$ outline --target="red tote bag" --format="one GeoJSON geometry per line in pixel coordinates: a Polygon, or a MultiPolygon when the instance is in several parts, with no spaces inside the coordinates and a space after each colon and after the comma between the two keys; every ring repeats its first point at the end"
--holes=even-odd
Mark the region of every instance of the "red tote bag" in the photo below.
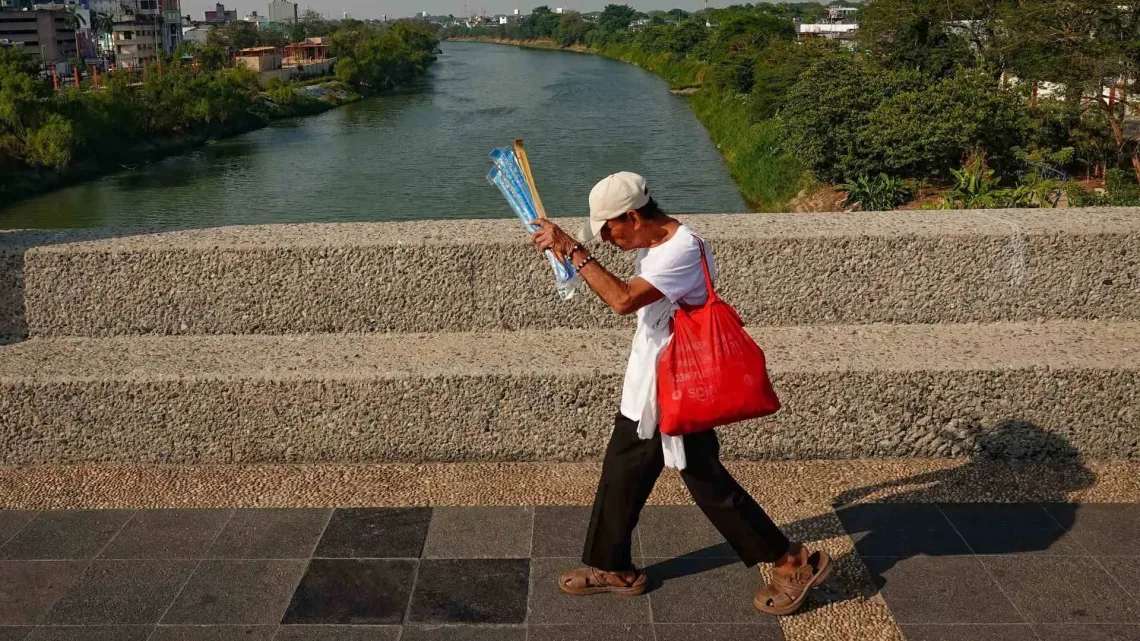
{"type": "Polygon", "coordinates": [[[674,436],[696,433],[740,421],[775,414],[781,407],[768,375],[764,353],[745,330],[741,319],[735,309],[715,293],[703,244],[698,238],[708,297],[702,306],[682,306],[674,314],[672,339],[658,359],[657,391],[660,410],[659,430],[664,434],[674,436]]]}

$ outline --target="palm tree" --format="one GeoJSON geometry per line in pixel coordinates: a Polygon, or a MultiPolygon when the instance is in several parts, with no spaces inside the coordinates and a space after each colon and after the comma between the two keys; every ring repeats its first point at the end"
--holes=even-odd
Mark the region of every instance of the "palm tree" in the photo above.
{"type": "Polygon", "coordinates": [[[64,10],[63,22],[66,27],[73,30],[79,29],[82,26],[86,26],[84,18],[78,11],[78,5],[67,5],[64,10]]]}
{"type": "Polygon", "coordinates": [[[113,33],[114,21],[110,15],[105,13],[100,12],[95,15],[93,20],[92,29],[93,36],[99,41],[99,50],[104,51],[105,49],[102,37],[105,34],[109,35],[113,33]]]}
{"type": "Polygon", "coordinates": [[[99,13],[95,16],[93,28],[96,33],[111,33],[113,30],[114,22],[111,16],[105,13],[99,13]]]}

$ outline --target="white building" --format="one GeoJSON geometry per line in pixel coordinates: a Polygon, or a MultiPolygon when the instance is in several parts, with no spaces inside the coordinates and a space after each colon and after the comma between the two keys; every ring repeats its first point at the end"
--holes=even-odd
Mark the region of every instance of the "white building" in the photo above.
{"type": "Polygon", "coordinates": [[[157,60],[160,51],[171,53],[182,40],[182,19],[179,0],[130,0],[124,2],[121,10],[114,18],[112,41],[118,67],[140,68],[157,60]]]}
{"type": "Polygon", "coordinates": [[[268,17],[270,22],[279,23],[293,23],[297,21],[298,15],[298,4],[287,0],[272,0],[268,6],[268,17]]]}

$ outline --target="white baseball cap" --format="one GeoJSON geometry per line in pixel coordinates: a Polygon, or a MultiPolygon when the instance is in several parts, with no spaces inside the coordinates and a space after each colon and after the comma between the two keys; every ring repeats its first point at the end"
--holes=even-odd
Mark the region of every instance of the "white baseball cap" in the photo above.
{"type": "Polygon", "coordinates": [[[607,221],[621,216],[632,210],[640,209],[650,202],[650,193],[645,179],[640,175],[630,172],[619,172],[610,175],[598,182],[593,188],[589,196],[590,212],[579,238],[582,242],[587,242],[598,236],[607,221]]]}

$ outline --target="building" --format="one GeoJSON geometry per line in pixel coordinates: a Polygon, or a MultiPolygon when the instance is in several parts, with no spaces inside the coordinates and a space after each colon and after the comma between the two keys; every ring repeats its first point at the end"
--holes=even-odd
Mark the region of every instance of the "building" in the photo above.
{"type": "Polygon", "coordinates": [[[295,66],[299,64],[305,64],[324,61],[328,59],[328,52],[330,41],[329,37],[310,37],[300,42],[291,44],[284,47],[283,64],[290,66],[295,66]]]}
{"type": "Polygon", "coordinates": [[[205,22],[212,24],[226,24],[233,23],[238,21],[237,10],[226,10],[223,4],[217,3],[213,11],[204,11],[205,22]]]}
{"type": "Polygon", "coordinates": [[[269,20],[265,16],[259,15],[257,11],[253,11],[248,15],[242,17],[242,21],[256,24],[259,28],[268,24],[269,20]]]}
{"type": "Polygon", "coordinates": [[[280,70],[283,62],[281,52],[277,47],[267,46],[240,49],[235,55],[234,62],[235,66],[241,65],[259,73],[280,70]]]}
{"type": "Polygon", "coordinates": [[[281,23],[294,23],[298,22],[298,4],[287,0],[272,0],[268,6],[268,16],[270,22],[281,23]]]}
{"type": "Polygon", "coordinates": [[[183,26],[183,31],[182,36],[184,41],[197,43],[198,44],[205,44],[207,41],[210,28],[209,26],[183,26]]]}
{"type": "Polygon", "coordinates": [[[29,9],[10,9],[0,10],[0,41],[13,46],[20,46],[27,53],[39,59],[46,64],[65,62],[69,59],[77,56],[78,51],[75,30],[65,26],[65,11],[61,5],[50,5],[51,8],[29,9]]]}
{"type": "Polygon", "coordinates": [[[859,8],[849,7],[828,7],[828,17],[817,23],[802,23],[797,20],[795,25],[797,33],[801,38],[823,37],[828,39],[851,40],[858,28],[857,16],[859,8]]]}
{"type": "Polygon", "coordinates": [[[122,68],[138,69],[156,61],[162,53],[171,53],[182,40],[182,19],[179,0],[127,0],[121,13],[115,17],[112,38],[117,65],[122,68]]]}

